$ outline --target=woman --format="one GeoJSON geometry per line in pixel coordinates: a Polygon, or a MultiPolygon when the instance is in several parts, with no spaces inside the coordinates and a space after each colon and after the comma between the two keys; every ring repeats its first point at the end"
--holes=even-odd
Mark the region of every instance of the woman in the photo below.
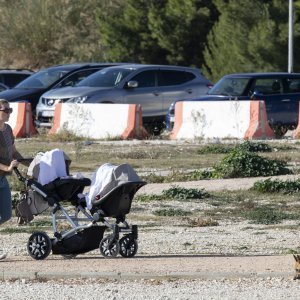
{"type": "MultiPolygon", "coordinates": [[[[8,100],[0,99],[0,225],[7,221],[11,219],[12,215],[12,204],[11,193],[10,188],[6,176],[12,174],[13,168],[18,166],[18,159],[23,158],[20,154],[16,149],[14,142],[14,138],[13,134],[12,129],[9,124],[5,123],[9,120],[10,115],[12,112],[12,108],[10,108],[8,100]]],[[[6,256],[5,252],[0,255],[0,259],[4,259],[6,256]]]]}

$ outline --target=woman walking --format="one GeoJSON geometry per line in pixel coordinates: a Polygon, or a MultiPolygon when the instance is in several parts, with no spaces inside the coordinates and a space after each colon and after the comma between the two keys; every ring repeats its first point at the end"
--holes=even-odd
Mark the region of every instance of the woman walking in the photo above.
{"type": "MultiPolygon", "coordinates": [[[[5,123],[9,120],[10,115],[12,112],[12,108],[10,108],[8,100],[0,99],[0,225],[11,219],[12,215],[12,203],[11,192],[6,176],[12,174],[13,168],[18,166],[18,159],[23,158],[20,154],[16,149],[14,142],[14,138],[13,134],[12,129],[9,124],[5,123]]],[[[6,258],[6,253],[2,252],[0,255],[0,260],[6,258]]]]}

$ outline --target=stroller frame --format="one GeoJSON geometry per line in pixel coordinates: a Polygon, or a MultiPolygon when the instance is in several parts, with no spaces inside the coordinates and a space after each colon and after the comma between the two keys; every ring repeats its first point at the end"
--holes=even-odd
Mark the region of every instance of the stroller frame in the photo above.
{"type": "MultiPolygon", "coordinates": [[[[63,195],[58,195],[49,191],[46,184],[43,186],[34,180],[28,179],[21,174],[17,168],[13,169],[19,180],[23,182],[26,188],[25,194],[29,188],[33,190],[44,198],[52,208],[52,225],[54,238],[50,238],[46,233],[41,231],[33,232],[29,238],[27,244],[27,250],[30,256],[37,260],[45,259],[50,253],[59,254],[66,258],[73,258],[80,254],[99,248],[101,254],[105,257],[115,257],[119,254],[124,257],[132,257],[136,254],[138,246],[137,242],[138,234],[138,230],[137,225],[129,225],[124,216],[130,211],[131,203],[134,195],[139,188],[146,184],[146,182],[140,181],[122,183],[102,198],[94,201],[94,206],[90,211],[86,209],[84,199],[78,198],[77,194],[82,192],[85,186],[90,186],[90,180],[84,177],[83,182],[78,179],[70,179],[72,184],[78,184],[74,189],[71,196],[64,199],[63,195]],[[74,206],[74,213],[70,216],[67,211],[60,203],[65,200],[70,201],[74,206]],[[67,221],[72,228],[66,231],[59,231],[58,225],[61,221],[67,221]],[[122,204],[118,207],[111,205],[112,209],[107,206],[116,197],[121,197],[114,202],[120,204],[124,199],[128,201],[125,206],[122,204]],[[105,230],[112,231],[112,233],[103,237],[105,230]],[[115,218],[115,222],[110,222],[110,217],[115,218]],[[120,240],[120,234],[124,235],[120,240]],[[121,194],[125,191],[126,194],[121,194]]],[[[63,188],[71,182],[67,179],[58,182],[58,188],[63,188]]]]}

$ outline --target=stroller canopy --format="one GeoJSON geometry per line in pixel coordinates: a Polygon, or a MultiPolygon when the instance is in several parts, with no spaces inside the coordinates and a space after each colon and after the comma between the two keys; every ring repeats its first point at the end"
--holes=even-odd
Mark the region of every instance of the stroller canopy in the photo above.
{"type": "Polygon", "coordinates": [[[96,197],[101,198],[111,191],[116,187],[126,182],[140,182],[141,180],[134,170],[133,170],[131,166],[127,164],[122,164],[118,166],[108,163],[106,163],[98,168],[96,172],[93,174],[91,187],[90,190],[86,196],[87,208],[90,209],[92,208],[92,202],[96,197]]]}

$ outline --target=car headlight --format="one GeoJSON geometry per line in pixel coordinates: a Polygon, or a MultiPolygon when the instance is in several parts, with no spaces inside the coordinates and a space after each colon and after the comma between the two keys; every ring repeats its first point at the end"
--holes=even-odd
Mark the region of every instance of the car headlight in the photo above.
{"type": "Polygon", "coordinates": [[[87,99],[89,97],[85,96],[80,96],[72,98],[71,98],[66,102],[71,103],[84,103],[87,99]]]}

